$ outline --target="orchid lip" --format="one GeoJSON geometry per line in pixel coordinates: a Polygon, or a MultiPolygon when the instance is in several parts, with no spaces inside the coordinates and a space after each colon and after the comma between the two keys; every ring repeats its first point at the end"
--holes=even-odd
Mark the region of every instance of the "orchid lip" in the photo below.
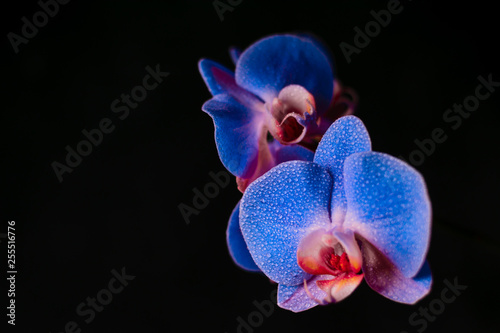
{"type": "Polygon", "coordinates": [[[324,300],[318,300],[311,295],[308,291],[307,282],[304,280],[304,288],[306,292],[312,299],[320,304],[325,304],[339,301],[352,292],[363,279],[363,274],[361,270],[362,258],[361,253],[353,234],[351,231],[345,231],[337,227],[329,230],[321,229],[313,230],[301,240],[297,252],[298,265],[307,273],[315,275],[324,275],[325,279],[316,282],[317,286],[328,294],[324,300]]]}
{"type": "Polygon", "coordinates": [[[317,126],[317,115],[314,97],[304,87],[297,85],[289,85],[282,89],[279,95],[266,104],[268,119],[268,128],[271,133],[280,143],[287,144],[292,144],[300,142],[305,136],[308,130],[317,126]]]}
{"type": "Polygon", "coordinates": [[[316,275],[321,274],[325,274],[337,276],[343,273],[356,273],[360,272],[362,260],[361,253],[352,233],[353,232],[344,232],[337,230],[339,228],[334,228],[330,230],[318,229],[311,232],[303,238],[299,245],[297,252],[298,263],[301,268],[308,273],[316,275]]]}

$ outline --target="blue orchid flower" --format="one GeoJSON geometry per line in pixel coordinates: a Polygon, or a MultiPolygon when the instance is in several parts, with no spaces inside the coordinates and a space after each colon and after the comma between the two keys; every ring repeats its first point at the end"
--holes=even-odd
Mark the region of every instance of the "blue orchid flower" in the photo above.
{"type": "Polygon", "coordinates": [[[278,164],[276,153],[285,145],[292,145],[296,155],[302,156],[307,154],[306,150],[314,147],[334,119],[353,112],[357,102],[355,93],[349,89],[345,89],[334,79],[332,62],[319,42],[314,38],[303,35],[274,35],[258,41],[242,52],[234,48],[229,51],[236,67],[234,72],[208,59],[202,59],[199,63],[199,70],[213,98],[204,103],[201,109],[212,117],[215,127],[215,137],[217,148],[221,161],[228,170],[237,177],[238,187],[242,193],[251,182],[278,164]]]}
{"type": "Polygon", "coordinates": [[[278,283],[278,306],[295,312],[304,311],[316,305],[338,302],[350,295],[364,279],[373,290],[390,299],[402,303],[413,304],[429,292],[432,280],[429,266],[425,260],[430,240],[431,208],[424,180],[418,172],[403,161],[382,153],[371,151],[370,139],[363,122],[354,116],[345,116],[333,123],[320,142],[312,162],[302,161],[291,161],[280,164],[253,182],[244,193],[239,209],[239,223],[244,241],[255,264],[270,279],[278,283]]]}

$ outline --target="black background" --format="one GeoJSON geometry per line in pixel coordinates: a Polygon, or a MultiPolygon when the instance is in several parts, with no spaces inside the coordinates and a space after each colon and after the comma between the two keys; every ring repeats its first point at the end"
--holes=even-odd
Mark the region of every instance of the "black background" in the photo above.
{"type": "MultiPolygon", "coordinates": [[[[409,316],[439,297],[447,279],[469,287],[433,321],[429,322],[425,332],[497,332],[498,292],[499,231],[497,147],[499,92],[493,94],[455,130],[442,120],[444,111],[473,93],[480,75],[500,81],[498,62],[498,13],[487,1],[460,2],[402,1],[403,10],[348,64],[339,47],[340,42],[353,43],[355,25],[361,28],[372,19],[369,11],[385,9],[388,1],[278,1],[244,0],[220,20],[211,1],[73,1],[60,6],[58,14],[16,53],[6,36],[10,31],[20,35],[23,15],[30,19],[40,8],[36,1],[7,2],[2,10],[2,93],[2,194],[0,232],[7,232],[7,220],[15,220],[17,245],[16,324],[15,332],[61,332],[68,321],[75,321],[84,332],[196,332],[200,331],[237,332],[239,316],[246,319],[256,308],[252,301],[265,301],[275,288],[265,277],[240,270],[233,264],[226,250],[225,231],[231,210],[241,197],[233,181],[187,224],[177,208],[180,203],[191,205],[194,188],[202,189],[211,180],[209,173],[225,170],[217,157],[211,118],[199,109],[210,96],[197,70],[197,61],[204,56],[231,67],[227,49],[230,45],[244,48],[263,36],[281,32],[308,31],[322,38],[335,56],[337,77],[361,95],[357,113],[369,130],[375,150],[406,158],[416,147],[414,139],[427,139],[434,128],[443,128],[448,138],[417,168],[426,179],[433,206],[433,234],[428,256],[435,280],[432,293],[415,306],[402,305],[383,298],[363,283],[346,301],[296,314],[276,307],[254,332],[302,332],[307,331],[342,332],[416,332],[421,326],[410,326],[409,316]],[[60,184],[50,164],[54,161],[64,162],[66,145],[74,146],[84,138],[80,131],[96,128],[102,118],[110,118],[116,127],[60,184]],[[170,74],[124,121],[109,110],[112,101],[142,82],[146,66],[157,66],[170,74]],[[74,309],[108,285],[112,269],[122,270],[136,277],[87,325],[74,309]]],[[[2,270],[5,275],[6,247],[2,242],[2,270]]],[[[7,306],[6,283],[1,302],[3,310],[7,306]]],[[[2,322],[8,321],[2,309],[2,322]]]]}

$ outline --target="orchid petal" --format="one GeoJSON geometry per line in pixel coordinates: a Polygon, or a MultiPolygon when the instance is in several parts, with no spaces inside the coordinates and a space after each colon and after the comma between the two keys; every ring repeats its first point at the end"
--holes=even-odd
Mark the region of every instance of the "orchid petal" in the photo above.
{"type": "Polygon", "coordinates": [[[201,59],[198,64],[199,70],[209,90],[213,96],[220,94],[227,94],[231,96],[245,107],[254,109],[264,111],[264,106],[261,100],[256,96],[237,85],[234,76],[233,72],[221,65],[213,61],[206,59],[201,59]]]}
{"type": "Polygon", "coordinates": [[[423,264],[428,247],[430,235],[430,227],[431,209],[425,183],[421,175],[414,169],[403,161],[388,155],[376,152],[364,152],[351,155],[346,159],[344,169],[345,190],[348,208],[343,228],[350,229],[370,242],[387,257],[407,277],[415,276],[423,264]]]}
{"type": "Polygon", "coordinates": [[[333,90],[333,74],[328,59],[318,47],[308,39],[290,35],[275,35],[260,40],[252,45],[242,53],[236,66],[235,76],[237,84],[253,93],[266,102],[271,102],[283,88],[291,84],[301,85],[311,93],[315,98],[319,114],[326,111],[332,98],[333,90]]]}
{"type": "Polygon", "coordinates": [[[238,202],[231,215],[229,220],[228,227],[226,233],[226,238],[229,252],[234,262],[241,268],[245,270],[258,272],[260,270],[255,263],[252,258],[249,252],[246,244],[243,237],[239,224],[239,211],[240,203],[238,202]]]}
{"type": "Polygon", "coordinates": [[[360,238],[361,242],[361,248],[363,255],[363,270],[365,274],[365,279],[367,283],[373,290],[390,299],[397,302],[409,304],[413,304],[428,294],[430,290],[432,282],[432,278],[429,265],[426,260],[415,277],[411,278],[404,276],[402,272],[374,246],[364,239],[360,238]]]}
{"type": "Polygon", "coordinates": [[[327,293],[329,295],[324,299],[329,303],[336,303],[341,301],[350,295],[359,285],[363,280],[363,274],[349,274],[345,276],[339,276],[334,278],[330,280],[325,280],[317,281],[316,283],[319,288],[327,293]]]}
{"type": "Polygon", "coordinates": [[[198,67],[201,75],[211,94],[215,96],[215,95],[226,92],[225,86],[230,85],[235,85],[234,73],[230,70],[219,64],[211,60],[207,59],[201,59],[198,64],[198,67]]]}
{"type": "Polygon", "coordinates": [[[273,167],[281,163],[294,160],[312,161],[314,156],[313,152],[305,148],[298,145],[284,145],[275,140],[268,143],[268,149],[260,149],[258,158],[259,162],[256,170],[252,177],[243,179],[244,178],[237,177],[236,182],[237,180],[238,189],[243,193],[245,191],[249,184],[269,170],[273,167]]]}
{"type": "Polygon", "coordinates": [[[364,125],[360,119],[354,116],[347,116],[340,118],[331,125],[318,145],[314,159],[315,162],[329,170],[334,180],[334,185],[332,195],[331,209],[332,223],[335,225],[341,225],[347,210],[347,204],[344,187],[344,163],[347,157],[354,153],[371,150],[371,143],[369,135],[364,125]]]}
{"type": "Polygon", "coordinates": [[[268,144],[269,148],[271,152],[272,156],[274,156],[275,164],[277,165],[283,162],[295,160],[312,161],[314,157],[314,153],[310,150],[298,145],[284,145],[279,143],[276,139],[268,144]]]}
{"type": "Polygon", "coordinates": [[[215,138],[218,152],[221,160],[225,167],[234,175],[245,178],[249,178],[255,170],[258,162],[259,147],[261,140],[265,139],[263,129],[263,124],[264,118],[263,114],[246,107],[227,94],[218,94],[208,101],[202,106],[202,110],[209,114],[213,118],[215,129],[215,138]]]}
{"type": "Polygon", "coordinates": [[[302,32],[304,33],[295,33],[295,35],[304,39],[306,39],[310,41],[324,54],[328,61],[332,70],[332,71],[335,76],[335,68],[332,54],[330,49],[326,43],[319,37],[311,33],[307,32],[302,32]]]}
{"type": "Polygon", "coordinates": [[[315,275],[307,281],[307,289],[305,288],[303,283],[297,285],[291,286],[280,284],[279,283],[277,300],[280,307],[295,312],[302,312],[320,304],[323,299],[329,295],[319,288],[315,281],[329,277],[325,275],[315,275]]]}
{"type": "Polygon", "coordinates": [[[332,179],[326,170],[314,163],[302,161],[291,161],[280,164],[253,182],[246,190],[241,201],[240,212],[240,227],[252,257],[257,265],[271,280],[288,285],[298,284],[311,277],[298,266],[296,254],[300,240],[307,232],[308,228],[328,226],[330,222],[328,209],[332,179]]]}

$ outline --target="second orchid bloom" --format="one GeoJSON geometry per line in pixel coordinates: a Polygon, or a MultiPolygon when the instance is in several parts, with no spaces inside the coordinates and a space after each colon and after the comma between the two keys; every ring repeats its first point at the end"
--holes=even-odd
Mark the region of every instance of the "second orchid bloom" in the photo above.
{"type": "Polygon", "coordinates": [[[339,119],[331,126],[319,144],[313,162],[299,161],[286,162],[274,168],[251,184],[243,196],[240,207],[240,226],[245,243],[257,267],[273,281],[279,283],[278,294],[278,304],[282,307],[296,312],[305,310],[315,305],[337,302],[345,298],[365,279],[370,287],[384,296],[395,301],[412,304],[427,294],[432,280],[429,268],[425,261],[430,237],[430,204],[425,184],[419,173],[404,162],[385,154],[371,151],[369,136],[362,122],[354,116],[347,116],[339,119]]]}

